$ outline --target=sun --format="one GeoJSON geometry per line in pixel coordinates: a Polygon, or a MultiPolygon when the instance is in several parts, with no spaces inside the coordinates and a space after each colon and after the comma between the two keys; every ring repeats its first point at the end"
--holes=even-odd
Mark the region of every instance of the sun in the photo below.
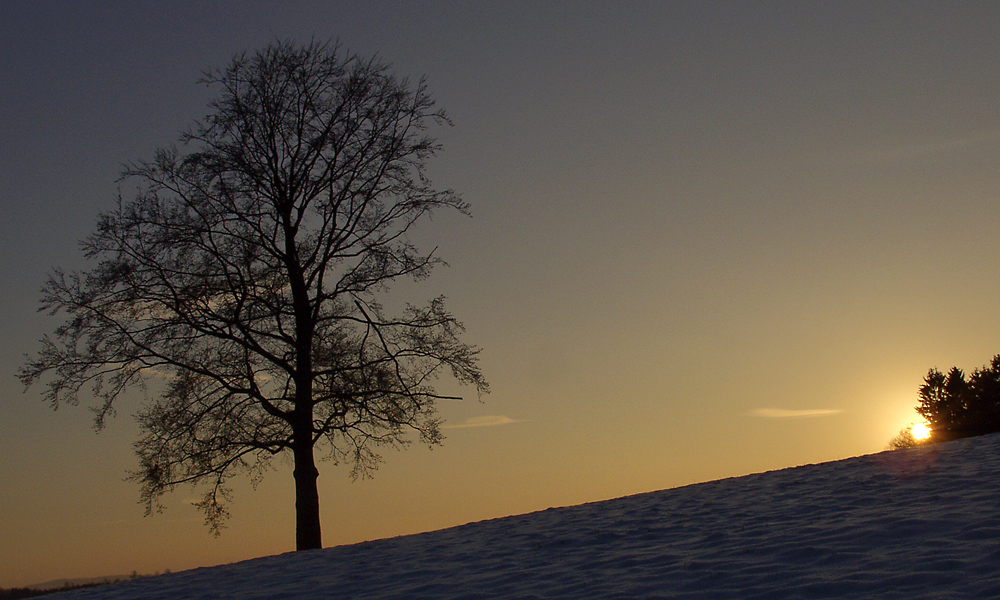
{"type": "Polygon", "coordinates": [[[911,433],[914,439],[920,441],[927,439],[930,435],[931,431],[926,423],[915,423],[911,428],[911,433]]]}

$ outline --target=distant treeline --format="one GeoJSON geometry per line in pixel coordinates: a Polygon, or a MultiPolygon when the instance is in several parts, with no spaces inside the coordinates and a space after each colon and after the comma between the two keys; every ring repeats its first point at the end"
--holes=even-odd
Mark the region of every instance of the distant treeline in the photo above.
{"type": "Polygon", "coordinates": [[[989,364],[974,370],[968,375],[959,367],[952,367],[946,374],[935,368],[930,369],[919,389],[919,404],[915,408],[916,412],[928,422],[929,436],[925,438],[915,438],[912,426],[905,428],[888,443],[891,450],[1000,432],[1000,355],[995,355],[989,364]]]}
{"type": "Polygon", "coordinates": [[[988,365],[976,369],[967,376],[959,367],[954,367],[946,374],[931,368],[919,390],[920,404],[915,411],[928,421],[931,431],[930,442],[936,442],[1000,432],[1000,355],[996,355],[988,365]]]}
{"type": "MultiPolygon", "coordinates": [[[[97,581],[82,583],[67,583],[62,586],[44,589],[24,588],[12,588],[6,589],[0,588],[0,600],[15,600],[25,598],[37,597],[55,593],[110,584],[121,583],[131,581],[149,576],[133,571],[129,576],[97,581]]],[[[169,568],[164,574],[170,573],[169,568]]],[[[156,575],[161,574],[157,571],[156,575]]]]}
{"type": "Polygon", "coordinates": [[[12,600],[35,597],[66,591],[103,585],[110,583],[117,583],[114,581],[103,582],[79,584],[74,585],[68,584],[64,586],[50,589],[15,588],[5,589],[0,588],[0,600],[12,600]]]}

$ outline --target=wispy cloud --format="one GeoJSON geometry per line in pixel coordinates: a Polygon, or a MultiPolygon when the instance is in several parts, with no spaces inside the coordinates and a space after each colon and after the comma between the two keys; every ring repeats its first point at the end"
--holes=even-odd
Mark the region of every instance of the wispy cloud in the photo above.
{"type": "Polygon", "coordinates": [[[469,428],[488,427],[504,425],[515,423],[522,422],[503,415],[489,415],[487,416],[473,417],[457,423],[443,425],[442,428],[456,429],[459,428],[469,428]]]}
{"type": "Polygon", "coordinates": [[[933,140],[921,143],[904,144],[872,149],[860,152],[855,158],[861,162],[892,162],[909,160],[939,153],[953,151],[989,143],[993,143],[1000,139],[1000,131],[993,130],[945,139],[933,140]]]}
{"type": "Polygon", "coordinates": [[[769,408],[758,408],[750,412],[751,416],[766,418],[798,418],[823,417],[835,415],[844,412],[838,409],[810,409],[796,410],[769,408]]]}

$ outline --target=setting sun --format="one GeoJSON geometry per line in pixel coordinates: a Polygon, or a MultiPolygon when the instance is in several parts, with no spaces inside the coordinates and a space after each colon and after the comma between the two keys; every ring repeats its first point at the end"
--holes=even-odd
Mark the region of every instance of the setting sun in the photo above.
{"type": "Polygon", "coordinates": [[[926,423],[915,423],[911,428],[911,432],[914,439],[918,440],[923,440],[927,439],[930,435],[931,431],[926,423]]]}

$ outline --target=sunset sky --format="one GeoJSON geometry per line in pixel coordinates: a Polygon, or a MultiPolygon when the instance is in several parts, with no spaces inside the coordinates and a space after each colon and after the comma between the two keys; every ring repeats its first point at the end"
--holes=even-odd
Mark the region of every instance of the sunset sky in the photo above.
{"type": "Polygon", "coordinates": [[[390,62],[401,77],[427,76],[429,90],[455,123],[435,132],[445,149],[429,166],[434,184],[462,192],[474,218],[445,214],[424,225],[418,238],[451,264],[420,285],[402,284],[398,293],[420,300],[444,293],[481,353],[492,394],[439,405],[448,425],[444,446],[389,453],[374,479],[352,483],[344,466],[319,465],[324,542],[327,546],[436,529],[478,520],[881,451],[900,429],[915,420],[916,389],[929,368],[979,367],[1000,351],[1000,103],[1000,4],[968,2],[150,2],[0,1],[0,459],[0,588],[63,578],[188,569],[288,551],[295,547],[291,465],[283,464],[255,490],[240,481],[229,527],[219,539],[209,535],[186,487],[169,495],[167,512],[144,519],[137,486],[122,479],[134,462],[132,404],[95,436],[86,406],[49,409],[38,386],[24,393],[15,371],[59,321],[37,311],[40,287],[51,267],[87,268],[76,244],[115,201],[121,164],[150,157],[205,113],[212,91],[195,83],[201,72],[277,39],[338,39],[351,50],[390,62]]]}

